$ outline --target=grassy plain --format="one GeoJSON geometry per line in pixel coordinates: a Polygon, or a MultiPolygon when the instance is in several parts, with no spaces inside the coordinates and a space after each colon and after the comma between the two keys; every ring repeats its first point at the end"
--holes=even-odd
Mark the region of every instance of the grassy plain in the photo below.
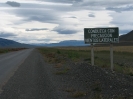
{"type": "MultiPolygon", "coordinates": [[[[45,58],[48,62],[60,64],[55,67],[60,67],[62,66],[60,65],[65,63],[64,57],[65,58],[69,59],[76,63],[77,62],[89,62],[87,63],[91,64],[91,47],[59,47],[55,48],[41,48],[39,49],[41,52],[45,57],[45,58]],[[58,58],[56,57],[59,56],[58,58]]],[[[133,46],[115,46],[113,47],[114,51],[114,71],[126,74],[132,76],[133,76],[133,46]]],[[[101,66],[99,67],[110,69],[110,48],[109,46],[107,47],[94,47],[95,64],[97,66],[101,66]]],[[[63,74],[63,71],[60,72],[63,74]]],[[[66,72],[65,69],[64,72],[66,72]]]]}

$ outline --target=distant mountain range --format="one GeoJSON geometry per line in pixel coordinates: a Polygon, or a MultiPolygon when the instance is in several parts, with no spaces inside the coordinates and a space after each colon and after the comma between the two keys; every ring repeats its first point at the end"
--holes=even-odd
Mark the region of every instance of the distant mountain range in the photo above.
{"type": "MultiPolygon", "coordinates": [[[[83,40],[68,40],[66,41],[62,41],[58,43],[44,44],[38,44],[38,46],[46,46],[50,47],[57,46],[87,46],[90,44],[85,44],[83,40]]],[[[120,36],[119,39],[120,42],[113,45],[118,45],[122,46],[129,45],[133,45],[133,29],[132,31],[126,34],[120,36]]],[[[96,44],[101,46],[105,44],[96,44]]],[[[107,45],[106,43],[105,45],[107,45]]]]}
{"type": "Polygon", "coordinates": [[[33,45],[40,46],[45,46],[50,47],[63,46],[86,46],[88,45],[84,44],[84,41],[80,40],[65,40],[67,41],[62,41],[58,43],[54,43],[46,44],[35,44],[33,45]]]}
{"type": "MultiPolygon", "coordinates": [[[[82,40],[70,40],[62,41],[58,43],[43,44],[30,44],[32,45],[19,43],[17,42],[12,40],[8,40],[6,39],[0,38],[0,48],[22,48],[23,47],[27,48],[40,47],[44,46],[49,47],[64,46],[87,46],[90,44],[84,44],[84,41],[82,40]]],[[[128,45],[133,45],[133,29],[132,31],[126,34],[122,35],[118,38],[120,38],[120,43],[116,44],[113,45],[121,45],[119,46],[128,45]]]]}
{"type": "Polygon", "coordinates": [[[0,48],[28,48],[35,47],[32,45],[24,44],[16,42],[15,41],[6,39],[0,38],[0,48]]]}
{"type": "Polygon", "coordinates": [[[40,47],[44,46],[48,47],[63,46],[86,46],[84,43],[84,41],[71,40],[69,41],[64,41],[57,43],[43,44],[30,44],[32,45],[19,43],[18,42],[11,40],[0,38],[0,48],[23,48],[23,47],[27,48],[40,47]]]}

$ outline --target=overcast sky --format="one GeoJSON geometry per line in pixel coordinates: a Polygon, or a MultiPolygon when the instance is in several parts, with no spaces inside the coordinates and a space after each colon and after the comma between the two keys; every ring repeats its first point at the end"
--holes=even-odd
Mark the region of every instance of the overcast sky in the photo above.
{"type": "Polygon", "coordinates": [[[84,33],[83,29],[85,28],[106,27],[119,27],[120,33],[120,35],[123,34],[127,33],[132,30],[133,30],[133,0],[16,0],[12,1],[6,0],[0,0],[0,37],[3,38],[10,39],[21,43],[25,43],[29,44],[34,43],[54,43],[66,40],[84,40],[84,33]]]}

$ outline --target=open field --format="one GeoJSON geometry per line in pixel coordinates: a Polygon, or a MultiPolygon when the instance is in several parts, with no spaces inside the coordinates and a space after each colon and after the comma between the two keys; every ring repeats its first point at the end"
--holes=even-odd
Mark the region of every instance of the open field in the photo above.
{"type": "MultiPolygon", "coordinates": [[[[60,55],[60,57],[65,57],[71,60],[76,63],[77,62],[86,62],[90,64],[91,62],[91,47],[60,47],[58,48],[51,48],[39,49],[41,50],[45,50],[41,53],[47,53],[46,55],[48,56],[49,54],[49,57],[53,57],[54,55],[54,58],[47,59],[51,62],[59,61],[56,57],[55,59],[56,54],[60,55]]],[[[114,45],[114,71],[126,74],[133,76],[133,46],[117,46],[115,47],[114,45]]],[[[108,47],[94,47],[95,64],[97,66],[101,66],[99,67],[110,69],[110,50],[109,52],[110,48],[108,47]]],[[[64,61],[63,62],[65,61],[61,59],[60,61],[64,61]]]]}
{"type": "Polygon", "coordinates": [[[94,52],[95,60],[95,66],[91,66],[91,52],[89,46],[88,48],[84,47],[72,47],[44,48],[39,48],[39,50],[42,54],[44,58],[45,62],[47,62],[52,65],[52,71],[51,71],[56,79],[57,79],[56,86],[60,88],[60,89],[63,93],[67,94],[67,99],[79,98],[80,99],[133,99],[133,83],[132,85],[133,79],[133,54],[128,48],[133,48],[132,46],[130,47],[128,46],[127,49],[120,47],[114,48],[114,71],[113,73],[110,69],[110,54],[109,47],[95,47],[95,54],[94,52]],[[118,50],[116,52],[115,48],[116,49],[118,50]]]}
{"type": "MultiPolygon", "coordinates": [[[[133,53],[133,46],[114,46],[113,48],[115,52],[128,52],[133,53]]],[[[90,45],[89,47],[59,47],[59,49],[70,50],[91,50],[91,49],[90,45]]],[[[94,46],[94,50],[97,51],[109,51],[110,50],[110,46],[103,47],[99,47],[95,46],[97,47],[94,46]]]]}

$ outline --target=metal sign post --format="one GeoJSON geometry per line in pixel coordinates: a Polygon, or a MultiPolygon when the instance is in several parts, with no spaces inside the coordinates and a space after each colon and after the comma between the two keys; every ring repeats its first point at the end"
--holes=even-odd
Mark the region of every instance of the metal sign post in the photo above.
{"type": "Polygon", "coordinates": [[[94,46],[95,45],[91,44],[91,65],[94,66],[94,46]]]}
{"type": "Polygon", "coordinates": [[[112,72],[114,67],[113,64],[113,44],[111,42],[110,47],[110,58],[111,66],[111,70],[112,72]]]}

